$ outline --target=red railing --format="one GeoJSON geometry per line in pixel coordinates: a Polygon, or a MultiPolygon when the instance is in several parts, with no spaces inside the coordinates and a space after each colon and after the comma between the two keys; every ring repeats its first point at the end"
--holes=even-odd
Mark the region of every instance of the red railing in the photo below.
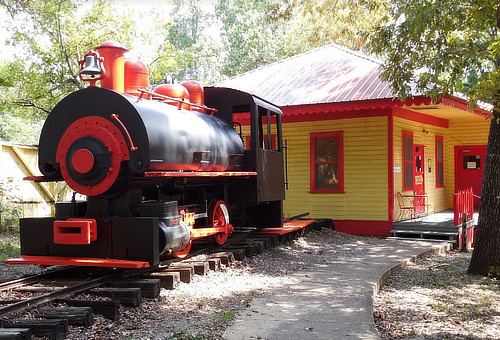
{"type": "Polygon", "coordinates": [[[458,225],[462,224],[464,214],[466,214],[467,218],[466,220],[468,221],[473,219],[474,208],[474,204],[473,202],[474,196],[472,188],[461,190],[454,194],[454,225],[458,225]]]}

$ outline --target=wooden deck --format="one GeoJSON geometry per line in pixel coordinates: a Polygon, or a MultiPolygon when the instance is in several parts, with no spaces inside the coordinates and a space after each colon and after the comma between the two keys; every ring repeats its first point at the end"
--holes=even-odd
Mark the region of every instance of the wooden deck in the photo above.
{"type": "MultiPolygon", "coordinates": [[[[461,231],[461,225],[453,225],[453,221],[454,215],[452,210],[445,211],[433,214],[417,219],[395,222],[393,224],[393,228],[391,231],[394,237],[415,238],[447,240],[457,240],[458,236],[461,231]]],[[[470,223],[474,225],[477,224],[477,213],[474,213],[474,219],[470,223]]]]}

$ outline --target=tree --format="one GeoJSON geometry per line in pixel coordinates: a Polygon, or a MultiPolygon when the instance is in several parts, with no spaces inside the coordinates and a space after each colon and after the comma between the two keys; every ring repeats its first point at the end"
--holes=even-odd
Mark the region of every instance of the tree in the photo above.
{"type": "Polygon", "coordinates": [[[385,6],[373,6],[385,0],[358,1],[346,0],[307,0],[303,1],[291,0],[219,0],[216,11],[217,17],[222,23],[222,36],[223,50],[227,53],[222,56],[223,62],[222,73],[227,76],[233,76],[272,62],[332,43],[336,43],[348,48],[361,49],[365,44],[367,33],[380,23],[387,10],[385,6]]]}
{"type": "Polygon", "coordinates": [[[366,37],[371,30],[382,22],[388,9],[384,0],[357,1],[347,0],[312,0],[302,1],[290,0],[286,1],[276,0],[269,5],[268,16],[270,21],[283,20],[287,21],[284,37],[281,46],[283,53],[286,57],[328,44],[335,43],[351,49],[360,50],[366,43],[366,37]]]}
{"type": "Polygon", "coordinates": [[[156,32],[167,32],[155,55],[153,62],[149,65],[151,82],[155,84],[172,81],[180,81],[190,79],[196,79],[206,84],[216,81],[220,78],[218,57],[220,52],[219,44],[215,41],[211,33],[214,28],[214,13],[210,13],[206,7],[202,8],[203,4],[194,0],[173,0],[169,20],[157,21],[156,32]]]}
{"type": "Polygon", "coordinates": [[[500,273],[500,210],[499,206],[500,188],[500,24],[500,5],[497,0],[466,0],[462,1],[448,0],[392,0],[390,20],[376,29],[369,43],[369,49],[385,59],[384,79],[391,82],[396,93],[403,99],[417,92],[423,93],[436,99],[443,95],[449,95],[456,91],[461,91],[468,95],[472,107],[480,100],[492,103],[493,109],[484,172],[478,223],[474,250],[468,270],[471,274],[487,274],[491,272],[500,273]]]}
{"type": "Polygon", "coordinates": [[[0,8],[8,12],[12,21],[12,34],[9,42],[15,49],[14,61],[7,67],[3,67],[0,77],[14,82],[12,87],[0,87],[0,98],[3,107],[15,110],[17,114],[26,117],[44,117],[61,98],[82,86],[78,76],[78,50],[82,53],[97,46],[104,40],[117,40],[130,47],[134,32],[134,22],[126,15],[118,16],[108,0],[97,0],[90,6],[85,7],[77,0],[40,0],[36,1],[14,0],[0,0],[0,8]]]}
{"type": "Polygon", "coordinates": [[[224,52],[221,56],[222,61],[222,74],[226,76],[233,76],[261,66],[275,60],[273,56],[276,52],[278,48],[273,43],[278,37],[282,36],[282,28],[278,25],[274,23],[270,26],[266,16],[269,1],[263,0],[219,0],[216,9],[216,15],[222,24],[221,38],[224,52]]]}

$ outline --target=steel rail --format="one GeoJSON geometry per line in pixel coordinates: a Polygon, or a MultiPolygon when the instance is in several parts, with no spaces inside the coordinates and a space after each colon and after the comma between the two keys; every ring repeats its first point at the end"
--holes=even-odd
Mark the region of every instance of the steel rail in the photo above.
{"type": "Polygon", "coordinates": [[[0,291],[4,291],[35,283],[43,280],[48,279],[55,275],[62,274],[65,272],[70,272],[76,269],[72,268],[62,268],[60,269],[52,270],[44,273],[32,275],[17,279],[0,283],[0,291]]]}
{"type": "MultiPolygon", "coordinates": [[[[0,308],[0,316],[4,316],[9,314],[38,306],[48,302],[98,287],[103,285],[111,281],[147,273],[161,267],[167,267],[174,262],[180,262],[203,253],[211,252],[224,249],[224,247],[246,238],[256,230],[243,232],[243,233],[230,239],[223,245],[218,245],[201,249],[192,253],[182,259],[170,259],[162,262],[156,266],[148,268],[130,269],[113,273],[74,285],[32,298],[16,302],[0,308]]],[[[75,270],[75,268],[63,268],[63,269],[6,282],[0,284],[0,291],[11,289],[41,281],[61,272],[75,270]]]]}
{"type": "Polygon", "coordinates": [[[44,294],[33,298],[20,301],[4,307],[0,307],[0,316],[4,316],[12,313],[21,311],[25,309],[35,307],[48,302],[68,296],[101,286],[111,281],[121,279],[132,276],[141,274],[147,272],[150,268],[142,268],[140,269],[132,269],[117,273],[110,274],[78,284],[56,290],[50,293],[44,294]]]}

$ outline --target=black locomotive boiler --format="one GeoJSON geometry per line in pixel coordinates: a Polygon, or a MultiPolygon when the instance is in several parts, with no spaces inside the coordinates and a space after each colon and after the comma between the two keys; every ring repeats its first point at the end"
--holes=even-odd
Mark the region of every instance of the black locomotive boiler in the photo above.
{"type": "Polygon", "coordinates": [[[39,168],[43,176],[30,179],[38,181],[65,181],[74,192],[87,196],[85,201],[56,202],[54,217],[24,218],[20,220],[21,258],[7,260],[10,264],[75,265],[140,268],[157,265],[164,256],[186,256],[193,242],[199,239],[213,238],[218,244],[224,244],[229,234],[237,227],[282,227],[284,190],[281,120],[281,112],[278,107],[260,98],[234,89],[211,87],[203,89],[199,83],[193,81],[172,85],[161,85],[150,92],[146,66],[138,60],[125,58],[126,48],[115,42],[107,41],[85,55],[81,65],[80,77],[91,85],[67,96],[56,105],[46,119],[39,141],[39,168]],[[238,121],[248,122],[243,129],[238,121]]]}

